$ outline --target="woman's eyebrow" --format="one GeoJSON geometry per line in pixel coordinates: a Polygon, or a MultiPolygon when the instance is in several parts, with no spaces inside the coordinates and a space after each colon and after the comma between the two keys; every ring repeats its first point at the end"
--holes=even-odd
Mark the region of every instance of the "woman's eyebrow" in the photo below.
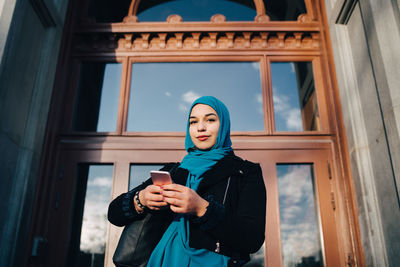
{"type": "MultiPolygon", "coordinates": [[[[207,117],[212,115],[217,116],[217,114],[213,113],[209,113],[204,115],[206,117],[207,117]]],[[[197,119],[197,116],[190,116],[189,119],[197,119]]]]}

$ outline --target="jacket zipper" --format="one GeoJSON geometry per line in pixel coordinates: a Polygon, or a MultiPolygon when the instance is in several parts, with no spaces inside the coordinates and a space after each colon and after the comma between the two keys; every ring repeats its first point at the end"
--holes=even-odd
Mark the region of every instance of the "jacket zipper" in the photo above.
{"type": "MultiPolygon", "coordinates": [[[[231,176],[230,178],[229,176],[226,188],[224,195],[223,202],[222,204],[224,205],[226,200],[228,190],[230,183],[231,176]]],[[[219,239],[216,243],[216,247],[215,251],[216,253],[220,253],[220,242],[219,239]]]]}

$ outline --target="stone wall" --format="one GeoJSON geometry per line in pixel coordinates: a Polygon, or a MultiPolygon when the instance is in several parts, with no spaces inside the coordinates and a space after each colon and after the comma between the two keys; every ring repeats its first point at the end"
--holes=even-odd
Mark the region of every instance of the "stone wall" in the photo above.
{"type": "Polygon", "coordinates": [[[67,1],[27,1],[23,0],[17,1],[5,0],[0,7],[1,20],[0,34],[1,38],[0,45],[1,64],[0,69],[0,170],[1,177],[0,184],[0,234],[0,266],[21,266],[26,246],[26,241],[30,223],[30,218],[45,131],[62,33],[67,1]]]}
{"type": "Polygon", "coordinates": [[[397,48],[400,38],[398,10],[398,5],[392,0],[363,0],[357,1],[325,0],[331,36],[340,95],[351,163],[352,175],[355,188],[358,207],[361,236],[366,266],[400,266],[399,244],[400,232],[398,225],[400,218],[399,200],[400,172],[400,66],[400,53],[397,48]]]}

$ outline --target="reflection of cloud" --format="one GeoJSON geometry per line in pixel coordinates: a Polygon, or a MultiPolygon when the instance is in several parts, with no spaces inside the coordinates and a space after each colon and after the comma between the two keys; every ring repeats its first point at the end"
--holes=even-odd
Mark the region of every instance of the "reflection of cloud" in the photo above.
{"type": "Polygon", "coordinates": [[[265,266],[264,262],[265,250],[265,242],[264,242],[260,249],[255,253],[254,254],[250,254],[250,262],[249,262],[244,266],[265,266]]]}
{"type": "Polygon", "coordinates": [[[183,101],[189,104],[192,104],[196,99],[200,97],[200,95],[195,92],[191,91],[187,91],[189,92],[184,93],[182,96],[183,101]]]}
{"type": "Polygon", "coordinates": [[[318,229],[316,221],[313,186],[310,165],[295,165],[281,168],[287,168],[286,172],[278,178],[279,192],[279,200],[281,223],[281,233],[285,266],[289,266],[294,263],[300,263],[302,257],[314,256],[316,260],[320,260],[320,246],[318,238],[318,229]]]}
{"type": "Polygon", "coordinates": [[[185,93],[182,96],[183,103],[180,103],[178,106],[179,110],[185,112],[187,112],[188,111],[190,106],[196,99],[200,97],[201,96],[197,93],[193,91],[189,91],[185,93]]]}
{"type": "Polygon", "coordinates": [[[252,62],[251,65],[254,70],[259,70],[260,68],[260,63],[258,62],[252,62]]]}
{"type": "MultiPolygon", "coordinates": [[[[289,102],[290,100],[288,96],[284,95],[280,95],[276,93],[273,97],[274,106],[276,119],[278,117],[286,122],[285,123],[287,130],[300,131],[302,130],[302,121],[301,114],[299,109],[291,106],[289,102]]],[[[274,88],[273,92],[278,92],[279,91],[274,88]]]]}
{"type": "Polygon", "coordinates": [[[107,220],[106,214],[108,206],[108,202],[102,202],[86,200],[84,210],[84,216],[82,224],[81,240],[80,245],[80,249],[83,251],[93,253],[104,253],[107,235],[107,220]]]}
{"type": "Polygon", "coordinates": [[[295,66],[293,62],[290,63],[291,71],[293,73],[295,73],[295,66]]]}
{"type": "Polygon", "coordinates": [[[167,91],[166,93],[165,91],[165,95],[168,97],[170,97],[172,94],[171,93],[167,91]]]}
{"type": "Polygon", "coordinates": [[[188,110],[188,106],[184,104],[180,103],[179,106],[179,110],[184,111],[182,112],[187,112],[188,110]]]}
{"type": "Polygon", "coordinates": [[[259,113],[262,115],[263,115],[263,99],[261,94],[256,94],[255,97],[256,102],[258,106],[258,108],[257,108],[259,113]]]}
{"type": "Polygon", "coordinates": [[[97,177],[88,181],[88,186],[95,186],[106,187],[110,187],[112,184],[112,179],[111,181],[110,177],[97,177]]]}
{"type": "Polygon", "coordinates": [[[300,113],[298,109],[290,109],[287,113],[286,124],[288,128],[296,131],[302,130],[302,121],[300,115],[300,113]]]}
{"type": "Polygon", "coordinates": [[[107,234],[107,212],[110,199],[112,183],[112,176],[104,177],[106,176],[89,178],[85,199],[82,227],[80,245],[80,250],[89,253],[104,253],[105,249],[107,234]]]}

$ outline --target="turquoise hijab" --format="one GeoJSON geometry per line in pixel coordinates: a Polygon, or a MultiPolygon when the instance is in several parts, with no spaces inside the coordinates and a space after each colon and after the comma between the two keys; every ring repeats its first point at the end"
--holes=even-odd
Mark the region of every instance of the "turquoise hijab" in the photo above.
{"type": "MultiPolygon", "coordinates": [[[[181,162],[180,167],[188,170],[189,172],[186,185],[196,191],[200,183],[203,178],[203,174],[224,157],[232,151],[230,135],[230,119],[228,110],[224,104],[216,98],[211,96],[203,96],[194,101],[190,109],[188,118],[185,145],[186,150],[188,153],[181,162]],[[208,150],[200,150],[195,147],[191,139],[189,132],[189,117],[192,110],[196,104],[206,104],[213,108],[216,112],[220,121],[220,126],[216,142],[212,148],[208,150]]],[[[204,249],[196,249],[189,247],[189,216],[184,214],[177,214],[152,253],[147,266],[150,267],[179,267],[183,266],[194,267],[208,266],[213,267],[222,267],[228,265],[229,258],[223,255],[204,249]]]]}

